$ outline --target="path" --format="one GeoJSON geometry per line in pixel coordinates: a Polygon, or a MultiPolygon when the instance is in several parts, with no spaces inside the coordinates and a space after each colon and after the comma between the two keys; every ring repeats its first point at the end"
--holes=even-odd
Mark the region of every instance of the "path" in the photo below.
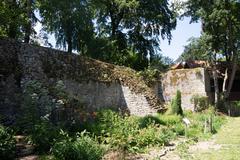
{"type": "Polygon", "coordinates": [[[38,158],[38,156],[33,154],[34,152],[34,146],[30,144],[28,144],[27,139],[26,137],[21,135],[17,135],[16,137],[15,135],[16,143],[16,156],[17,156],[16,160],[37,160],[38,158]]]}
{"type": "Polygon", "coordinates": [[[195,145],[191,146],[188,151],[189,153],[189,157],[185,159],[198,160],[240,160],[240,118],[229,118],[228,122],[223,126],[220,130],[211,140],[204,142],[199,142],[195,145]]]}

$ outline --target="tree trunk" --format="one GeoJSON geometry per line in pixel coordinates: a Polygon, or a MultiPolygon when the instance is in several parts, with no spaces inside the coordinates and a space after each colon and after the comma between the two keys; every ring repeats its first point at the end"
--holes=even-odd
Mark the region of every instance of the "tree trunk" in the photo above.
{"type": "Polygon", "coordinates": [[[228,115],[231,116],[230,106],[229,99],[230,94],[234,81],[237,68],[238,55],[236,49],[233,54],[232,69],[228,85],[226,91],[224,95],[224,103],[225,107],[228,111],[228,115]]]}
{"type": "Polygon", "coordinates": [[[228,109],[228,114],[229,112],[228,106],[229,104],[226,97],[227,93],[227,89],[226,85],[227,87],[228,73],[228,68],[226,68],[225,71],[223,84],[222,88],[223,92],[223,96],[221,97],[224,104],[224,109],[225,107],[224,111],[226,108],[226,112],[228,109]]]}
{"type": "Polygon", "coordinates": [[[71,37],[68,37],[67,39],[68,49],[67,51],[70,55],[72,52],[72,41],[71,37]]]}
{"type": "Polygon", "coordinates": [[[226,85],[227,85],[228,75],[228,68],[226,68],[225,71],[223,84],[222,88],[223,90],[224,96],[227,90],[226,85]]]}
{"type": "Polygon", "coordinates": [[[213,70],[212,71],[214,83],[215,97],[215,102],[214,100],[215,104],[215,109],[217,109],[220,101],[220,95],[219,90],[218,77],[217,73],[216,62],[213,66],[213,70]]]}
{"type": "Polygon", "coordinates": [[[113,19],[112,18],[111,27],[111,35],[114,39],[116,35],[117,28],[116,24],[115,24],[113,19]]]}
{"type": "Polygon", "coordinates": [[[118,30],[119,25],[124,15],[124,10],[122,9],[118,10],[117,8],[119,7],[114,3],[110,4],[112,5],[108,5],[109,15],[110,13],[111,25],[111,37],[114,38],[115,38],[116,35],[118,30]]]}
{"type": "Polygon", "coordinates": [[[9,24],[9,26],[8,33],[7,33],[9,38],[16,39],[17,39],[17,37],[18,27],[16,23],[13,22],[9,24]]]}
{"type": "Polygon", "coordinates": [[[24,41],[25,43],[29,43],[30,42],[30,38],[32,26],[31,27],[32,23],[31,25],[32,13],[32,0],[27,0],[27,23],[25,27],[25,32],[24,41]]]}
{"type": "MultiPolygon", "coordinates": [[[[17,37],[19,26],[18,26],[19,24],[15,21],[11,21],[9,25],[9,29],[8,27],[7,32],[8,37],[13,39],[17,39],[17,37]]],[[[17,9],[18,8],[16,0],[11,1],[8,3],[10,3],[10,7],[14,9],[17,9]]],[[[11,15],[11,19],[15,19],[20,15],[15,14],[14,13],[12,17],[11,15]]]]}
{"type": "Polygon", "coordinates": [[[234,50],[233,56],[232,67],[232,71],[230,76],[229,83],[227,89],[226,94],[224,95],[226,99],[229,99],[229,97],[233,84],[234,81],[237,68],[238,55],[236,50],[235,52],[234,50]]]}

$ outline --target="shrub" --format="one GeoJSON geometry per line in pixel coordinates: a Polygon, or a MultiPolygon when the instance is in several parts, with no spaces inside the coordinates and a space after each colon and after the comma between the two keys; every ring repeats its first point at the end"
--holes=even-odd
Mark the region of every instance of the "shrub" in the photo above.
{"type": "Polygon", "coordinates": [[[158,116],[158,120],[159,118],[161,122],[162,121],[165,125],[169,126],[177,124],[182,123],[182,117],[178,115],[165,115],[159,114],[158,116]]]}
{"type": "Polygon", "coordinates": [[[240,108],[240,101],[233,101],[232,104],[237,107],[240,108]]]}
{"type": "Polygon", "coordinates": [[[139,119],[139,124],[140,128],[145,128],[152,124],[166,125],[165,121],[164,121],[161,119],[155,116],[149,115],[144,117],[139,119]]]}
{"type": "MultiPolygon", "coordinates": [[[[136,140],[137,136],[139,133],[139,129],[138,118],[137,118],[133,116],[127,117],[123,117],[116,113],[112,111],[107,111],[109,114],[105,117],[105,116],[100,119],[103,121],[99,122],[103,124],[101,124],[102,140],[105,143],[110,144],[113,148],[118,149],[125,151],[125,150],[132,151],[136,150],[135,145],[136,147],[136,140]],[[108,120],[105,118],[110,118],[108,120]]],[[[103,114],[101,115],[105,115],[107,114],[103,114]]]]}
{"type": "Polygon", "coordinates": [[[115,131],[112,131],[117,128],[117,127],[121,125],[122,119],[119,114],[113,111],[109,110],[102,110],[96,113],[96,117],[94,122],[85,124],[83,125],[86,129],[88,131],[100,136],[100,135],[108,133],[112,133],[111,134],[115,131]]]}
{"type": "Polygon", "coordinates": [[[151,69],[151,68],[149,69],[145,69],[144,71],[140,71],[137,73],[141,76],[148,86],[151,86],[149,87],[153,86],[154,83],[160,79],[161,79],[161,75],[159,70],[155,69],[151,69]]]}
{"type": "Polygon", "coordinates": [[[171,107],[171,112],[172,114],[183,115],[183,111],[181,105],[181,93],[178,89],[176,95],[176,97],[172,100],[171,107]]]}
{"type": "Polygon", "coordinates": [[[106,144],[110,144],[111,147],[115,149],[119,149],[123,151],[137,152],[142,151],[148,146],[163,145],[168,142],[172,135],[172,131],[164,129],[167,127],[161,127],[162,120],[157,117],[153,116],[148,116],[141,118],[133,116],[125,117],[121,116],[117,113],[110,110],[105,110],[97,113],[97,123],[94,124],[90,130],[97,134],[99,136],[99,140],[106,144]]]}
{"type": "Polygon", "coordinates": [[[139,131],[139,134],[136,139],[136,146],[139,148],[154,145],[162,145],[167,144],[172,137],[173,137],[173,133],[169,130],[165,128],[161,128],[156,126],[157,125],[151,124],[153,125],[150,125],[146,128],[143,129],[139,131]]]}
{"type": "Polygon", "coordinates": [[[48,152],[54,144],[55,141],[59,139],[60,139],[60,137],[59,133],[60,129],[59,129],[55,126],[54,126],[50,123],[46,121],[42,121],[34,125],[31,135],[31,139],[32,141],[36,146],[36,150],[41,153],[48,152]]]}
{"type": "Polygon", "coordinates": [[[199,112],[204,110],[208,108],[209,104],[209,102],[208,97],[204,96],[197,95],[193,95],[191,99],[191,101],[194,105],[194,111],[195,111],[199,112]]]}
{"type": "Polygon", "coordinates": [[[198,138],[202,139],[209,138],[211,135],[212,134],[216,133],[219,129],[224,123],[225,122],[225,118],[226,117],[222,116],[215,115],[214,108],[210,107],[206,110],[204,112],[198,113],[186,112],[185,116],[189,119],[190,119],[191,123],[188,129],[187,133],[187,137],[191,138],[200,139],[198,138]],[[205,121],[209,119],[210,116],[212,116],[212,124],[213,128],[212,129],[212,133],[209,132],[204,134],[204,129],[205,121]]]}
{"type": "Polygon", "coordinates": [[[159,120],[163,122],[163,124],[164,124],[176,135],[184,135],[184,124],[182,122],[182,117],[178,115],[165,115],[159,114],[158,117],[159,120]]]}
{"type": "Polygon", "coordinates": [[[62,136],[63,134],[65,138],[63,139],[59,142],[55,143],[55,144],[52,150],[53,154],[57,159],[62,160],[70,159],[79,160],[100,160],[104,153],[104,149],[98,144],[96,140],[92,138],[87,134],[84,132],[82,132],[78,134],[76,139],[73,139],[69,137],[66,133],[62,132],[62,136]]]}
{"type": "Polygon", "coordinates": [[[22,114],[18,122],[21,127],[23,131],[28,133],[32,131],[33,126],[39,122],[43,117],[48,118],[49,115],[52,109],[55,105],[52,101],[47,88],[43,86],[43,84],[37,81],[33,80],[26,83],[25,88],[23,94],[23,100],[21,106],[21,110],[22,114]]]}
{"type": "Polygon", "coordinates": [[[10,132],[12,131],[10,131],[4,127],[0,125],[0,156],[2,160],[10,160],[15,158],[15,146],[16,148],[15,140],[12,134],[10,132]]]}
{"type": "Polygon", "coordinates": [[[177,135],[184,135],[185,133],[185,128],[183,123],[180,123],[175,125],[171,127],[170,127],[173,132],[177,135]]]}

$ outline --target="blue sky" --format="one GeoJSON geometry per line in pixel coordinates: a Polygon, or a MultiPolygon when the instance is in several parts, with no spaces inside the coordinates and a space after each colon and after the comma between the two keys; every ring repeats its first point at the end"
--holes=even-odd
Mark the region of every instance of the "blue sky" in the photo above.
{"type": "Polygon", "coordinates": [[[166,56],[167,56],[175,60],[180,56],[184,49],[184,47],[187,43],[187,40],[192,37],[199,37],[201,33],[201,24],[199,23],[195,23],[189,24],[190,20],[190,18],[186,17],[182,20],[178,20],[176,30],[175,29],[172,33],[172,39],[170,45],[169,45],[167,40],[161,41],[160,46],[163,55],[166,56]]]}

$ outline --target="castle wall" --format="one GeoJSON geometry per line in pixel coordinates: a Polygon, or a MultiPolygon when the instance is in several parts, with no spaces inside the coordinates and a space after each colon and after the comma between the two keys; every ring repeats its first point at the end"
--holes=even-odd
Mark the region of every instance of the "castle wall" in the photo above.
{"type": "Polygon", "coordinates": [[[176,91],[179,90],[181,91],[182,99],[182,108],[190,110],[194,110],[194,106],[191,102],[191,98],[195,95],[203,96],[207,96],[210,91],[210,80],[208,75],[204,68],[196,68],[192,69],[185,69],[171,70],[169,71],[163,76],[162,81],[163,96],[165,100],[165,101],[170,102],[176,94],[176,91]]]}

